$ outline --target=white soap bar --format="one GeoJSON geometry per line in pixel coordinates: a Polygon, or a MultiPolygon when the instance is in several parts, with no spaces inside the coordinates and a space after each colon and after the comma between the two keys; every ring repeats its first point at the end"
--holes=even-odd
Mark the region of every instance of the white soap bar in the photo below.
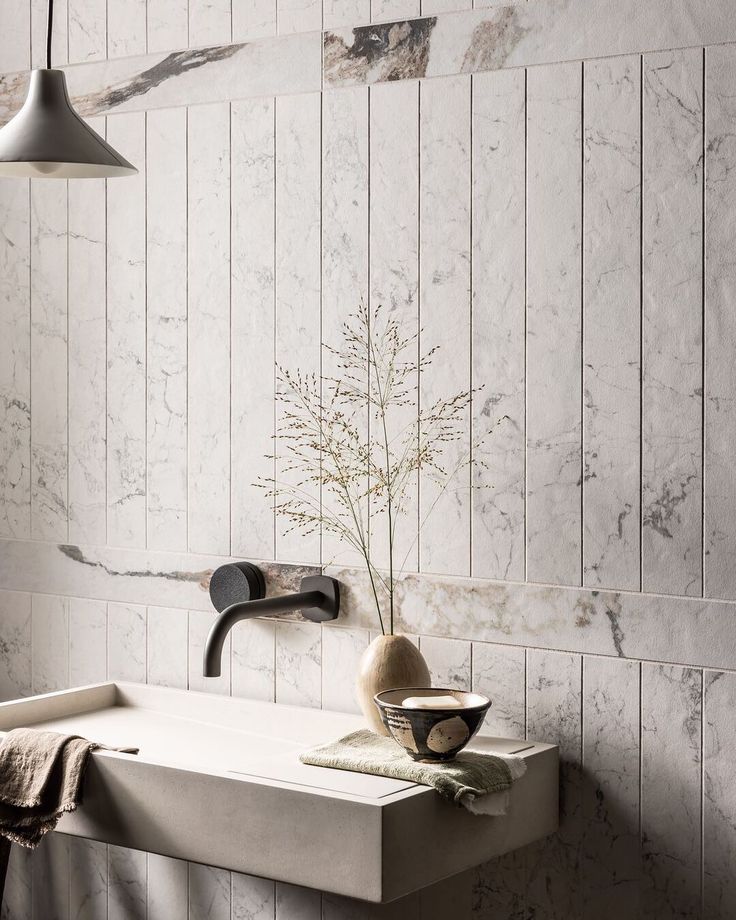
{"type": "Polygon", "coordinates": [[[407,708],[422,709],[452,709],[463,708],[463,704],[459,700],[452,696],[448,695],[435,695],[437,696],[415,697],[411,697],[404,699],[402,706],[407,708]]]}

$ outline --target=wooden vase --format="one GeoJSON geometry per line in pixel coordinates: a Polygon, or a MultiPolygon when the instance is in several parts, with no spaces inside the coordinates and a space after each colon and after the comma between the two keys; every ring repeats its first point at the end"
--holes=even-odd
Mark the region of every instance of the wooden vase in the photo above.
{"type": "Polygon", "coordinates": [[[373,698],[376,694],[385,690],[406,687],[431,687],[429,670],[425,661],[418,648],[406,636],[396,635],[381,635],[373,640],[362,656],[356,684],[358,701],[370,729],[379,734],[388,735],[373,698]]]}

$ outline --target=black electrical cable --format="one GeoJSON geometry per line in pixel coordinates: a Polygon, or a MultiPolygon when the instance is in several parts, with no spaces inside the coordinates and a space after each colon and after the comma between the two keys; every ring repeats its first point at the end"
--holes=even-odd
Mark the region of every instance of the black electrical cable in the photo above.
{"type": "Polygon", "coordinates": [[[48,0],[48,18],[47,25],[46,48],[46,65],[47,69],[51,69],[51,50],[52,36],[53,14],[53,0],[48,0]]]}

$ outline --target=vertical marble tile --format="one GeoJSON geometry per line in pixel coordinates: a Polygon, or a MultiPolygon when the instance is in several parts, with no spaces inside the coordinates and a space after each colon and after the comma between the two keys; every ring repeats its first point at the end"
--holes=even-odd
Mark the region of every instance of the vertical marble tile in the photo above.
{"type": "Polygon", "coordinates": [[[334,628],[324,628],[322,632],[322,708],[329,710],[359,713],[360,708],[356,698],[355,684],[362,656],[369,644],[369,635],[367,630],[361,630],[334,628]]]}
{"type": "Polygon", "coordinates": [[[76,598],[69,598],[69,685],[73,687],[105,681],[107,676],[107,606],[105,601],[76,598]]]}
{"type": "Polygon", "coordinates": [[[189,43],[188,0],[147,0],[147,49],[149,53],[160,51],[178,50],[187,47],[189,43]]]}
{"type": "Polygon", "coordinates": [[[732,781],[734,758],[736,754],[736,728],[733,717],[736,706],[736,674],[709,671],[705,673],[704,698],[704,759],[703,836],[704,840],[703,867],[704,916],[711,920],[725,920],[736,913],[736,878],[733,872],[733,854],[736,848],[736,790],[732,781]]]}
{"type": "Polygon", "coordinates": [[[232,644],[231,667],[231,690],[233,696],[269,701],[273,701],[275,692],[275,635],[276,625],[273,621],[256,619],[238,624],[238,628],[231,635],[232,644]]]}
{"type": "MultiPolygon", "coordinates": [[[[399,323],[405,336],[415,335],[419,332],[418,295],[419,241],[419,84],[411,82],[382,83],[370,87],[370,308],[381,307],[383,312],[399,323]]],[[[411,572],[418,569],[417,523],[419,518],[418,495],[418,476],[414,472],[408,479],[402,511],[396,523],[394,546],[396,562],[411,572]]],[[[394,406],[388,417],[387,426],[390,438],[399,440],[416,419],[419,403],[413,386],[405,406],[394,406]]],[[[371,521],[371,545],[377,564],[386,569],[388,560],[387,516],[378,514],[371,521]]]]}
{"type": "Polygon", "coordinates": [[[231,113],[232,199],[231,219],[232,227],[232,270],[231,453],[231,480],[232,553],[247,558],[272,558],[274,553],[274,500],[258,482],[273,476],[274,393],[275,383],[274,369],[275,277],[274,267],[275,197],[275,125],[274,100],[233,101],[231,113]]]}
{"type": "Polygon", "coordinates": [[[146,244],[147,324],[147,546],[152,549],[187,550],[187,200],[186,109],[152,110],[146,113],[146,244]]]}
{"type": "MultiPolygon", "coordinates": [[[[231,684],[231,636],[228,637],[223,648],[221,663],[221,676],[216,678],[204,678],[203,673],[203,658],[206,639],[210,628],[217,616],[216,612],[210,611],[189,611],[188,689],[229,695],[231,684]]],[[[234,629],[239,630],[240,623],[234,629]]]]}
{"type": "Polygon", "coordinates": [[[129,177],[126,182],[107,182],[107,541],[108,545],[146,547],[146,244],[145,113],[124,113],[107,119],[107,140],[140,171],[137,176],[129,177]]]}
{"type": "Polygon", "coordinates": [[[125,57],[145,54],[147,50],[147,0],[128,0],[124,3],[112,3],[108,0],[107,9],[107,58],[125,57]]]}
{"type": "Polygon", "coordinates": [[[731,129],[736,112],[736,77],[734,73],[734,49],[730,46],[716,46],[706,51],[706,142],[705,179],[706,183],[705,232],[705,383],[704,488],[703,526],[704,532],[704,596],[736,599],[736,583],[731,562],[736,550],[736,527],[729,511],[736,497],[731,462],[736,435],[736,386],[733,373],[733,344],[736,339],[736,325],[731,307],[736,289],[736,273],[731,256],[736,240],[736,224],[733,217],[736,204],[736,178],[733,173],[736,162],[736,140],[731,129]]]}
{"type": "Polygon", "coordinates": [[[321,895],[318,891],[284,883],[276,882],[276,909],[275,920],[321,920],[321,895]]]}
{"type": "MultiPolygon", "coordinates": [[[[31,64],[33,68],[46,67],[46,50],[47,4],[44,0],[30,0],[31,18],[31,64]]],[[[68,30],[66,26],[68,19],[68,0],[54,0],[54,22],[59,25],[54,28],[52,36],[51,62],[53,67],[58,67],[69,62],[68,49],[68,30]]]]}
{"type": "Polygon", "coordinates": [[[191,107],[188,114],[188,349],[188,390],[189,484],[188,491],[189,551],[228,554],[230,546],[230,328],[230,114],[228,102],[191,107]]]}
{"type": "Polygon", "coordinates": [[[527,214],[527,579],[558,584],[579,584],[581,576],[581,239],[581,64],[567,63],[548,67],[533,68],[528,71],[527,126],[528,135],[527,214]]]}
{"type": "Polygon", "coordinates": [[[45,836],[33,856],[32,865],[32,920],[71,920],[69,908],[70,863],[69,838],[59,834],[53,833],[45,836]]]}
{"type": "MultiPolygon", "coordinates": [[[[28,69],[30,62],[31,12],[31,2],[25,2],[21,4],[13,4],[12,10],[5,4],[3,10],[3,29],[0,38],[0,59],[3,72],[10,72],[28,69]]],[[[21,186],[26,184],[21,182],[21,186]]]]}
{"type": "Polygon", "coordinates": [[[189,863],[189,920],[231,920],[230,875],[228,871],[191,863],[189,863]]]}
{"type": "Polygon", "coordinates": [[[77,837],[68,837],[70,859],[69,896],[69,908],[70,920],[105,920],[108,916],[108,846],[100,842],[77,837]]]}
{"type": "Polygon", "coordinates": [[[322,0],[276,0],[277,6],[277,29],[279,34],[297,33],[318,30],[322,29],[322,0]]]}
{"type": "Polygon", "coordinates": [[[114,846],[109,846],[109,879],[107,920],[147,920],[146,898],[147,878],[147,862],[146,853],[114,846]]]}
{"type": "Polygon", "coordinates": [[[441,13],[456,11],[468,8],[470,4],[471,0],[421,0],[421,15],[425,16],[434,15],[441,13]]]}
{"type": "Polygon", "coordinates": [[[644,916],[685,919],[701,915],[701,740],[702,718],[702,672],[689,668],[643,663],[642,670],[641,831],[644,883],[642,893],[642,911],[644,916]]]}
{"type": "Polygon", "coordinates": [[[108,604],[108,634],[107,657],[108,679],[145,683],[146,679],[147,616],[145,607],[113,603],[108,604]]]}
{"type": "Polygon", "coordinates": [[[421,0],[372,0],[371,5],[371,21],[375,22],[396,20],[406,18],[418,17],[421,13],[421,0]]]}
{"type": "MultiPolygon", "coordinates": [[[[91,179],[84,182],[69,182],[68,246],[69,348],[69,539],[74,542],[102,545],[106,542],[106,265],[105,179],[91,179]]],[[[104,137],[104,118],[90,119],[90,125],[104,137]]]]}
{"type": "Polygon", "coordinates": [[[69,605],[68,599],[49,595],[33,595],[32,600],[32,689],[34,694],[43,693],[64,689],[69,686],[69,660],[68,637],[69,605]]]}
{"type": "Polygon", "coordinates": [[[32,904],[32,872],[33,856],[32,851],[15,845],[11,850],[8,864],[0,916],[4,920],[29,920],[33,917],[32,904]]]}
{"type": "Polygon", "coordinates": [[[31,181],[31,240],[30,249],[31,271],[31,404],[33,408],[30,419],[31,465],[31,537],[44,540],[66,540],[68,496],[67,483],[67,386],[68,374],[67,349],[67,182],[31,181]]]}
{"type": "Polygon", "coordinates": [[[147,854],[147,916],[149,920],[186,920],[188,908],[188,862],[154,854],[147,854]]]}
{"type": "MultiPolygon", "coordinates": [[[[320,209],[320,144],[321,122],[320,96],[316,93],[276,99],[276,360],[282,368],[306,374],[318,374],[320,367],[320,296],[321,290],[320,251],[321,232],[320,209]]],[[[287,532],[292,525],[281,515],[277,515],[276,556],[280,561],[317,562],[320,554],[320,537],[318,533],[306,536],[297,531],[287,532]]],[[[276,441],[277,460],[276,475],[279,482],[298,484],[302,478],[298,472],[287,473],[282,453],[282,443],[276,441]]],[[[319,490],[308,487],[308,497],[316,506],[319,502],[319,490]]],[[[277,404],[277,418],[281,418],[282,406],[277,404]]]]}
{"type": "Polygon", "coordinates": [[[351,27],[370,22],[371,18],[371,0],[323,0],[323,28],[328,29],[346,26],[351,27]]]}
{"type": "Polygon", "coordinates": [[[584,244],[583,441],[584,449],[583,506],[584,512],[583,583],[637,591],[640,581],[640,258],[640,61],[638,56],[596,61],[584,64],[584,244]]]}
{"type": "Polygon", "coordinates": [[[482,643],[472,643],[472,690],[485,695],[493,701],[480,730],[481,734],[507,738],[525,738],[526,731],[526,650],[523,648],[482,643]]]}
{"type": "Polygon", "coordinates": [[[148,607],[147,614],[147,682],[153,684],[186,689],[188,684],[188,615],[186,610],[157,607],[148,607]]]}
{"type": "MultiPolygon", "coordinates": [[[[107,51],[107,0],[67,0],[68,5],[66,22],[68,30],[69,64],[105,59],[107,51]]],[[[56,20],[62,28],[64,20],[56,20]]]]}
{"type": "Polygon", "coordinates": [[[189,0],[189,43],[191,47],[217,45],[229,43],[232,37],[231,24],[231,0],[189,0]]]}
{"type": "Polygon", "coordinates": [[[421,636],[419,646],[422,654],[426,661],[430,671],[432,686],[470,690],[471,684],[471,643],[464,640],[421,636]]]}
{"type": "Polygon", "coordinates": [[[322,655],[321,628],[315,623],[276,623],[276,661],[275,702],[319,708],[321,704],[321,667],[322,655]]]}
{"type": "Polygon", "coordinates": [[[642,584],[646,591],[700,596],[701,592],[702,541],[702,316],[703,53],[700,49],[644,55],[643,78],[642,331],[642,584]]]}
{"type": "Polygon", "coordinates": [[[472,874],[471,893],[472,917],[499,917],[510,920],[524,920],[532,915],[527,914],[527,889],[534,857],[539,855],[541,848],[539,844],[526,848],[508,853],[476,868],[472,874]]]}
{"type": "Polygon", "coordinates": [[[31,646],[31,595],[12,592],[0,591],[0,701],[6,701],[30,695],[32,691],[31,646]]]}
{"type": "Polygon", "coordinates": [[[582,851],[583,916],[592,916],[605,920],[638,915],[641,868],[639,840],[639,808],[640,666],[638,662],[588,657],[583,660],[583,773],[584,777],[583,808],[584,829],[582,851]]]}
{"type": "Polygon", "coordinates": [[[232,15],[232,41],[237,42],[246,39],[271,36],[276,34],[276,0],[238,0],[233,4],[232,15]]]}
{"type": "MultiPolygon", "coordinates": [[[[470,360],[470,332],[471,86],[469,77],[459,76],[420,83],[420,354],[439,348],[429,367],[420,376],[420,405],[429,417],[434,403],[468,390],[471,383],[470,360]],[[448,328],[448,309],[453,315],[448,328]]],[[[471,519],[470,474],[470,412],[467,407],[460,416],[463,436],[443,444],[437,451],[436,463],[440,470],[425,467],[420,474],[420,525],[425,525],[420,535],[420,567],[423,571],[462,575],[470,574],[470,541],[471,519]]],[[[422,438],[437,444],[437,427],[428,421],[423,427],[422,438]]]]}
{"type": "MultiPolygon", "coordinates": [[[[322,120],[322,338],[325,345],[321,355],[322,376],[328,380],[341,378],[340,360],[330,349],[342,349],[344,324],[368,301],[368,180],[368,148],[369,128],[367,87],[358,87],[323,95],[322,120]]],[[[322,512],[352,529],[354,525],[345,509],[339,472],[326,449],[323,456],[322,512]]],[[[322,528],[322,559],[325,564],[359,565],[362,557],[356,548],[327,527],[322,528]]],[[[368,539],[368,500],[355,500],[356,495],[364,496],[368,486],[367,474],[349,487],[357,508],[357,516],[366,539],[368,539]]],[[[367,407],[355,406],[345,410],[363,443],[368,443],[369,420],[367,407]]]]}
{"type": "Polygon", "coordinates": [[[583,780],[581,768],[582,742],[582,697],[581,659],[579,655],[529,649],[527,667],[527,731],[530,738],[559,745],[560,751],[560,826],[557,834],[531,847],[526,855],[528,866],[527,915],[542,918],[564,917],[581,918],[582,891],[579,883],[583,824],[581,810],[583,780]]]}
{"type": "Polygon", "coordinates": [[[275,914],[275,884],[272,880],[259,878],[238,873],[232,873],[231,879],[232,885],[232,920],[274,920],[275,914]]]}
{"type": "Polygon", "coordinates": [[[0,238],[0,429],[4,433],[0,443],[0,469],[4,470],[0,483],[0,537],[26,539],[31,537],[31,445],[30,441],[31,421],[30,207],[30,183],[13,178],[0,179],[0,205],[3,215],[3,232],[0,238]]]}
{"type": "Polygon", "coordinates": [[[472,379],[474,388],[472,422],[474,449],[472,528],[472,572],[474,576],[524,580],[525,374],[526,276],[525,251],[526,75],[521,69],[473,75],[472,306],[472,379]]]}

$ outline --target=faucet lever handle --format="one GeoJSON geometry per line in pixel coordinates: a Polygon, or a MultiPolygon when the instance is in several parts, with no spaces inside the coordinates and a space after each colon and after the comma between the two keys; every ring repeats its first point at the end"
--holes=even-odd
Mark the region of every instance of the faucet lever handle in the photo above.
{"type": "Polygon", "coordinates": [[[209,592],[211,601],[217,611],[221,612],[233,604],[245,601],[263,599],[266,593],[265,579],[259,567],[244,561],[225,564],[217,568],[210,577],[209,592]]]}

